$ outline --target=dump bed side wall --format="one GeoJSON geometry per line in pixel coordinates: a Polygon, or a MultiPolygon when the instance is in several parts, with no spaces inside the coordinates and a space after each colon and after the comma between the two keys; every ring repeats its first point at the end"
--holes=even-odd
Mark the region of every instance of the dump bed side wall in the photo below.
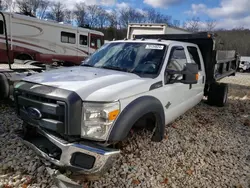
{"type": "Polygon", "coordinates": [[[171,27],[167,27],[165,34],[187,34],[192,33],[188,31],[183,29],[171,27]]]}

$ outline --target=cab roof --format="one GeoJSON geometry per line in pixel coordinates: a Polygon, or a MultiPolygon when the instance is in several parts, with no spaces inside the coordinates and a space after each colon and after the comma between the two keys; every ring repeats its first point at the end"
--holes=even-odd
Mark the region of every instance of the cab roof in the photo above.
{"type": "Polygon", "coordinates": [[[177,45],[192,46],[196,46],[197,48],[197,45],[193,43],[183,42],[172,40],[166,40],[150,39],[124,39],[126,40],[121,40],[111,41],[109,42],[116,43],[122,42],[125,43],[132,43],[130,42],[139,43],[154,43],[166,45],[168,46],[173,44],[177,45]]]}

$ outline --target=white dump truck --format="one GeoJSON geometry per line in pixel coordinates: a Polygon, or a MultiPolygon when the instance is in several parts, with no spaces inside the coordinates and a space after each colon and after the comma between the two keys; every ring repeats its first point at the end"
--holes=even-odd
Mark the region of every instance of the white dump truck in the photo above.
{"type": "Polygon", "coordinates": [[[224,106],[227,101],[228,85],[216,82],[225,77],[235,75],[238,64],[238,57],[235,51],[215,51],[213,36],[207,33],[196,33],[194,34],[154,35],[135,36],[135,39],[129,39],[113,41],[103,45],[100,49],[78,66],[59,69],[37,74],[23,78],[15,87],[14,94],[17,114],[23,121],[23,142],[39,155],[59,167],[85,174],[101,174],[109,168],[115,158],[120,154],[120,150],[112,147],[117,143],[126,139],[132,129],[138,127],[152,131],[151,137],[152,141],[159,142],[164,138],[165,126],[202,101],[206,96],[208,104],[220,107],[224,106]]]}
{"type": "Polygon", "coordinates": [[[181,28],[175,27],[171,27],[167,24],[155,23],[131,23],[129,25],[128,23],[127,36],[128,39],[132,39],[136,36],[134,35],[151,34],[156,34],[154,35],[163,34],[190,34],[191,32],[181,28]]]}

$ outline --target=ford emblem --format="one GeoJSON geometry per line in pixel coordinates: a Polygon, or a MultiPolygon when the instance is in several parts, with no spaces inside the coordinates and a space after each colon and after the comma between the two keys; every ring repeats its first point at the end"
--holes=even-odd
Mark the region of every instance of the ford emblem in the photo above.
{"type": "Polygon", "coordinates": [[[28,112],[28,115],[30,118],[38,120],[42,118],[42,116],[41,112],[37,109],[33,107],[28,107],[27,109],[26,107],[27,114],[28,112]]]}

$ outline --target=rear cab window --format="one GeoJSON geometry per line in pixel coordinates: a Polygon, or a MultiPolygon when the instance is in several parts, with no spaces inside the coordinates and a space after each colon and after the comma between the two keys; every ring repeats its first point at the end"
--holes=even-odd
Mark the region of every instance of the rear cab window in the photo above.
{"type": "Polygon", "coordinates": [[[200,59],[199,55],[198,50],[197,48],[192,46],[188,46],[187,49],[188,50],[191,61],[191,63],[196,63],[198,66],[200,71],[201,69],[202,71],[200,59]]]}
{"type": "Polygon", "coordinates": [[[170,52],[170,56],[169,56],[167,68],[171,70],[180,71],[182,71],[184,69],[185,65],[187,62],[187,58],[185,52],[185,50],[183,46],[173,46],[170,52]]]}

